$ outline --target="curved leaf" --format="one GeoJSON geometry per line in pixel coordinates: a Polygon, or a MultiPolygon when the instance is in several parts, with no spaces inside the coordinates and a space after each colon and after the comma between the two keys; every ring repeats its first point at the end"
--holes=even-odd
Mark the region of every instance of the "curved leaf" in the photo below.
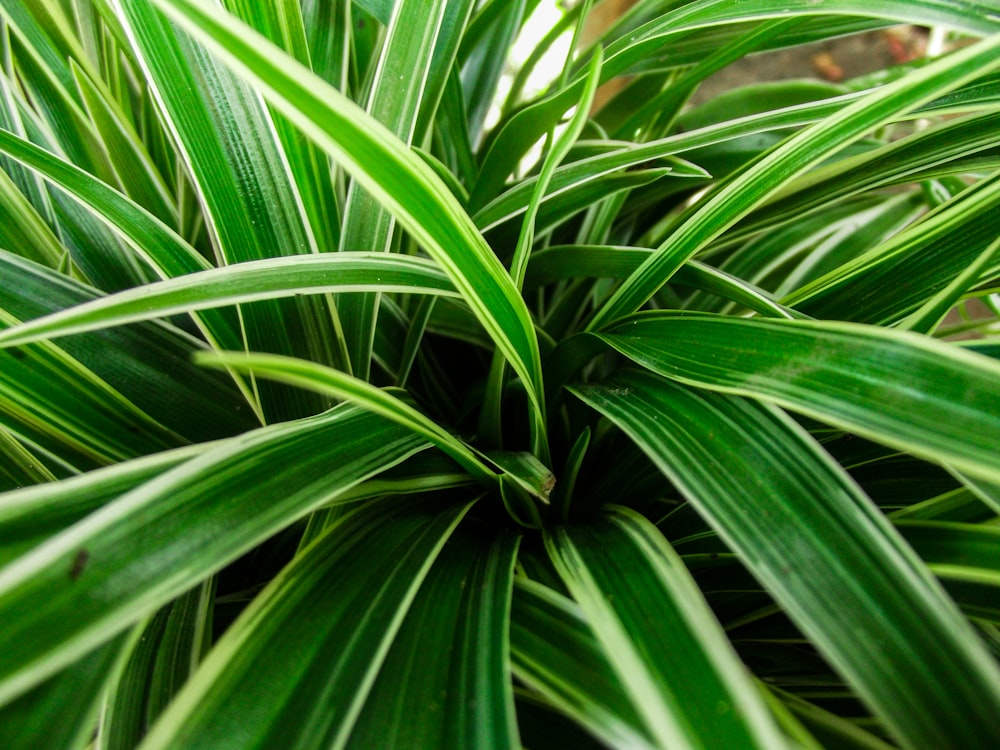
{"type": "Polygon", "coordinates": [[[103,297],[0,331],[0,348],[18,345],[137,321],[157,319],[175,314],[259,300],[284,298],[329,292],[380,290],[419,294],[458,296],[447,277],[430,261],[416,257],[367,253],[340,253],[288,257],[246,262],[189,274],[103,297]]]}
{"type": "Polygon", "coordinates": [[[515,675],[601,739],[610,747],[651,748],[655,746],[619,677],[613,670],[578,605],[549,588],[529,580],[521,579],[516,582],[511,619],[512,668],[515,675]]]}
{"type": "Polygon", "coordinates": [[[819,163],[878,126],[1000,66],[1000,34],[930,64],[911,75],[882,87],[839,112],[793,136],[723,185],[708,198],[695,206],[688,218],[674,230],[651,258],[623,283],[593,317],[589,325],[589,330],[599,330],[621,315],[633,312],[649,299],[684,262],[793,178],[819,163]]]}
{"type": "Polygon", "coordinates": [[[418,589],[448,537],[472,503],[443,506],[440,500],[404,497],[370,502],[350,513],[285,567],[234,623],[141,745],[143,749],[187,747],[241,748],[279,746],[289,748],[342,747],[418,589]]]}
{"type": "Polygon", "coordinates": [[[366,479],[390,467],[426,446],[407,430],[351,406],[342,406],[316,417],[248,432],[184,463],[120,497],[0,570],[0,701],[10,700],[140,619],[283,528],[366,479]]]}
{"type": "Polygon", "coordinates": [[[546,548],[563,581],[579,603],[620,680],[659,748],[780,748],[786,746],[755,684],[738,658],[683,563],[654,526],[633,511],[616,506],[592,524],[557,526],[545,535],[546,548]]]}
{"type": "Polygon", "coordinates": [[[617,375],[602,386],[577,386],[571,390],[622,428],[681,491],[802,630],[908,748],[985,748],[1000,741],[1000,728],[992,718],[1000,711],[1000,669],[964,618],[880,512],[797,424],[777,410],[742,398],[699,391],[639,370],[617,375]]]}
{"type": "Polygon", "coordinates": [[[465,523],[455,531],[430,570],[404,620],[347,742],[347,750],[391,747],[434,748],[452,750],[518,748],[509,671],[508,627],[513,566],[519,538],[511,533],[484,534],[465,523]]]}
{"type": "MultiPolygon", "coordinates": [[[[367,112],[408,145],[412,142],[437,39],[448,4],[442,0],[399,0],[394,6],[377,67],[371,84],[367,112]]],[[[340,250],[389,251],[395,220],[374,198],[356,183],[348,191],[344,214],[344,224],[340,244],[340,250]]],[[[353,374],[363,378],[368,376],[379,297],[367,294],[343,299],[337,307],[341,316],[353,374]]]]}
{"type": "Polygon", "coordinates": [[[536,410],[543,413],[540,356],[530,316],[512,280],[449,190],[420,157],[340,93],[292,61],[255,34],[212,7],[183,0],[155,0],[158,4],[218,53],[242,75],[253,81],[265,97],[344,167],[374,197],[393,214],[403,227],[437,260],[525,384],[536,410]]]}
{"type": "Polygon", "coordinates": [[[763,399],[931,461],[949,464],[976,477],[1000,481],[1000,372],[1000,363],[921,335],[848,323],[753,319],[664,312],[637,315],[599,337],[636,362],[662,375],[701,387],[763,399]]]}
{"type": "Polygon", "coordinates": [[[348,399],[364,408],[411,430],[416,434],[436,445],[479,481],[490,484],[497,480],[497,475],[475,450],[404,400],[386,390],[342,372],[307,361],[273,355],[217,352],[197,356],[199,364],[230,368],[254,373],[258,376],[277,380],[287,384],[308,389],[338,399],[348,399]]]}
{"type": "MultiPolygon", "coordinates": [[[[175,29],[147,0],[115,1],[113,5],[142,67],[146,81],[154,93],[162,117],[178,142],[179,153],[197,188],[197,197],[219,264],[318,252],[316,241],[269,111],[256,92],[201,48],[193,39],[175,29]]],[[[263,302],[242,310],[244,339],[248,348],[314,358],[331,364],[339,361],[339,347],[330,307],[323,297],[263,302]]],[[[313,395],[264,383],[260,400],[267,418],[294,418],[316,413],[320,408],[313,395]]]]}
{"type": "Polygon", "coordinates": [[[129,634],[122,634],[101,646],[12,702],[0,709],[0,743],[8,750],[34,750],[44,736],[45,746],[51,750],[78,750],[85,747],[93,734],[100,708],[101,692],[120,669],[133,637],[129,634]]]}

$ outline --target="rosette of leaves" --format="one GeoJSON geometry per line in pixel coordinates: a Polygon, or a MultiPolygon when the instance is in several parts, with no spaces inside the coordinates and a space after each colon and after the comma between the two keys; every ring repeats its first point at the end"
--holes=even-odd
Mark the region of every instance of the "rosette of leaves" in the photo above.
{"type": "Polygon", "coordinates": [[[641,1],[590,45],[579,42],[591,2],[567,9],[499,97],[505,61],[539,1],[3,0],[0,106],[0,746],[14,748],[982,748],[1000,747],[1000,452],[1000,368],[996,356],[1000,158],[1000,15],[989,0],[641,1]],[[951,29],[954,51],[841,84],[793,81],[739,87],[693,107],[688,101],[708,76],[746,57],[902,23],[951,29]],[[574,49],[544,92],[526,97],[523,81],[563,34],[574,49]],[[597,87],[619,78],[619,93],[595,108],[597,87]]]}

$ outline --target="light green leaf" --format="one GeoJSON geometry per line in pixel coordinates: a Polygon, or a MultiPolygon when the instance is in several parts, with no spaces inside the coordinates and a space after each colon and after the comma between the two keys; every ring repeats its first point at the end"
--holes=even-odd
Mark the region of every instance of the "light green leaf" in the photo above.
{"type": "Polygon", "coordinates": [[[482,136],[485,120],[492,102],[508,56],[520,29],[538,0],[486,0],[479,4],[463,37],[458,59],[463,96],[467,118],[467,127],[471,142],[474,146],[482,136]]]}
{"type": "Polygon", "coordinates": [[[244,748],[248,746],[298,748],[343,747],[414,597],[446,540],[472,503],[445,505],[439,500],[403,497],[367,503],[349,514],[284,568],[226,633],[141,746],[143,750],[184,747],[244,748]]]}
{"type": "MultiPolygon", "coordinates": [[[[591,192],[607,195],[607,189],[599,186],[608,182],[607,176],[623,170],[633,175],[639,166],[652,162],[665,174],[681,177],[708,178],[709,174],[694,164],[666,157],[679,149],[675,139],[667,139],[661,144],[627,145],[608,151],[610,144],[598,154],[573,161],[557,168],[552,175],[550,183],[541,200],[541,208],[560,196],[571,197],[575,203],[582,203],[591,192]]],[[[518,183],[475,213],[474,220],[484,233],[520,216],[527,211],[539,178],[529,177],[518,183]]]]}
{"type": "Polygon", "coordinates": [[[1000,442],[1000,363],[951,345],[911,333],[837,322],[744,319],[703,314],[640,313],[599,338],[643,366],[676,380],[697,386],[766,400],[927,460],[951,465],[973,476],[1000,481],[1000,456],[995,449],[1000,442]]]}
{"type": "MultiPolygon", "coordinates": [[[[589,114],[600,77],[602,56],[599,48],[593,56],[588,69],[587,83],[575,113],[563,132],[557,137],[551,133],[546,144],[550,146],[544,158],[539,176],[532,187],[529,200],[523,215],[510,266],[510,275],[516,287],[522,290],[536,233],[536,222],[540,206],[548,190],[555,171],[580,136],[589,114]]],[[[506,366],[500,352],[495,352],[492,362],[479,423],[479,432],[494,444],[503,446],[501,403],[506,380],[506,366]]],[[[549,461],[543,414],[536,412],[532,427],[532,451],[549,461]]]]}
{"type": "Polygon", "coordinates": [[[278,531],[366,479],[399,462],[426,446],[410,432],[351,406],[342,406],[316,417],[257,430],[231,439],[124,495],[0,570],[0,618],[5,623],[0,635],[0,703],[16,697],[211,574],[278,531]]]}
{"type": "Polygon", "coordinates": [[[56,480],[56,476],[49,467],[27,448],[25,444],[6,429],[0,428],[0,491],[56,480]]]}
{"type": "Polygon", "coordinates": [[[586,616],[609,661],[656,744],[663,748],[781,748],[786,744],[746,668],[740,662],[683,563],[652,524],[628,508],[614,507],[590,524],[558,526],[545,534],[546,548],[554,565],[586,616]]]}
{"type": "Polygon", "coordinates": [[[415,257],[369,253],[339,253],[288,257],[251,261],[189,274],[94,300],[0,332],[0,347],[13,346],[55,337],[95,330],[131,322],[161,318],[176,314],[252,301],[349,290],[363,291],[376,290],[451,296],[458,296],[446,276],[430,261],[415,257]]]}
{"type": "Polygon", "coordinates": [[[0,151],[15,159],[93,209],[93,216],[115,230],[164,277],[171,277],[211,267],[199,253],[167,226],[142,207],[72,163],[5,130],[0,130],[0,151]]]}
{"type": "Polygon", "coordinates": [[[253,82],[262,94],[350,173],[354,179],[388,209],[421,246],[437,260],[524,383],[537,411],[543,412],[539,348],[528,312],[511,279],[450,191],[416,153],[408,149],[382,125],[368,117],[360,108],[249,30],[213,8],[184,0],[156,0],[158,4],[223,57],[233,68],[253,82]]]}
{"type": "MultiPolygon", "coordinates": [[[[995,104],[986,112],[979,112],[973,102],[969,102],[970,115],[963,117],[948,117],[906,136],[821,166],[794,180],[776,194],[768,204],[756,210],[726,235],[726,242],[736,243],[753,236],[769,226],[799,222],[805,214],[815,216],[847,197],[931,177],[943,177],[988,169],[997,162],[996,149],[1000,142],[1000,115],[995,104]]],[[[946,113],[939,100],[917,110],[929,116],[946,113]]],[[[977,79],[963,88],[969,94],[981,79],[977,79]]]]}
{"type": "Polygon", "coordinates": [[[634,440],[732,549],[795,623],[907,747],[985,748],[1000,731],[992,718],[1000,709],[1000,671],[966,620],[870,500],[796,423],[778,410],[742,398],[699,391],[642,371],[619,374],[602,386],[577,386],[571,390],[613,421],[634,440]]]}
{"type": "Polygon", "coordinates": [[[19,255],[27,259],[57,269],[69,255],[53,231],[42,218],[11,178],[6,171],[0,171],[0,242],[6,248],[17,248],[19,255]]]}
{"type": "Polygon", "coordinates": [[[367,750],[371,748],[435,748],[450,750],[518,748],[510,680],[508,635],[513,564],[519,538],[508,532],[484,534],[465,523],[455,531],[430,570],[404,620],[355,725],[346,747],[350,750],[367,750]]]}
{"type": "Polygon", "coordinates": [[[89,61],[67,24],[63,9],[54,4],[26,3],[15,0],[3,0],[0,4],[0,14],[29,53],[18,58],[19,67],[31,70],[22,79],[36,104],[39,112],[49,125],[54,138],[74,162],[106,178],[112,174],[101,151],[98,138],[77,97],[76,83],[70,65],[71,59],[91,73],[89,61]]]}
{"type": "MultiPolygon", "coordinates": [[[[987,268],[992,264],[1000,249],[1000,237],[991,243],[964,269],[955,274],[949,283],[929,299],[917,310],[900,323],[899,328],[920,333],[931,333],[938,327],[947,314],[976,283],[987,268]]],[[[941,273],[942,280],[947,280],[949,274],[941,273]]]]}
{"type": "Polygon", "coordinates": [[[880,125],[1000,66],[1000,34],[931,63],[921,70],[881,88],[838,113],[793,136],[741,173],[727,181],[708,198],[697,205],[687,219],[675,229],[652,257],[622,284],[594,316],[589,325],[590,330],[600,330],[622,315],[633,312],[646,302],[683,263],[788,182],[880,125]]]}

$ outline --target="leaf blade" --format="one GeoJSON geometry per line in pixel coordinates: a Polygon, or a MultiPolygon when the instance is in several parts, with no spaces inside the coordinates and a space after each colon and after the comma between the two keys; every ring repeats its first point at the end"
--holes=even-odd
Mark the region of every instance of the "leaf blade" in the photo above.
{"type": "Polygon", "coordinates": [[[630,509],[616,507],[606,511],[600,522],[584,526],[562,526],[545,535],[546,549],[565,583],[582,607],[618,676],[659,746],[700,748],[727,747],[779,748],[785,744],[755,685],[730,645],[679,557],[650,523],[630,509]]]}
{"type": "Polygon", "coordinates": [[[426,446],[409,432],[349,405],[309,419],[263,428],[229,440],[124,495],[0,570],[0,605],[5,625],[0,637],[6,644],[0,651],[0,702],[10,699],[142,617],[311,510],[426,446]],[[324,433],[330,438],[322,450],[302,451],[304,445],[321,445],[324,433]],[[67,608],[75,612],[73,619],[63,616],[67,608]]]}
{"type": "Polygon", "coordinates": [[[983,479],[1000,479],[1000,460],[994,450],[1000,435],[1000,365],[990,359],[924,336],[849,323],[798,320],[742,319],[702,314],[653,313],[637,315],[600,338],[646,368],[666,376],[702,387],[761,398],[935,462],[945,462],[983,479]]]}
{"type": "Polygon", "coordinates": [[[1000,670],[985,656],[982,643],[917,558],[867,498],[796,424],[775,409],[728,395],[699,392],[648,373],[629,370],[601,386],[574,386],[573,392],[621,427],[677,486],[802,629],[908,747],[938,746],[959,748],[979,745],[998,730],[986,705],[1000,702],[1000,670]],[[727,471],[715,470],[720,460],[726,460],[727,471]]]}
{"type": "Polygon", "coordinates": [[[340,164],[397,219],[432,256],[448,274],[474,313],[521,377],[538,412],[543,413],[540,356],[529,313],[510,278],[456,199],[427,165],[380,124],[324,82],[286,59],[280,67],[271,58],[282,59],[280,52],[215,10],[184,0],[155,0],[158,5],[225,58],[226,62],[255,83],[272,104],[276,106],[340,164]]]}
{"type": "Polygon", "coordinates": [[[237,747],[279,745],[289,748],[342,747],[406,613],[441,548],[472,503],[442,508],[439,500],[418,501],[405,497],[367,503],[348,515],[289,564],[233,625],[143,743],[144,750],[185,746],[237,747]]]}

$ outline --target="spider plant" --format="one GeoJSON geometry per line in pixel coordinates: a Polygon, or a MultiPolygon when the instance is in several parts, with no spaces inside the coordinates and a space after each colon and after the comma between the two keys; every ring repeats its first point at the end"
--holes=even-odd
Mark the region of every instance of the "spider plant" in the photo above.
{"type": "Polygon", "coordinates": [[[582,42],[590,0],[564,11],[499,97],[510,52],[540,0],[0,0],[0,745],[4,748],[864,748],[994,748],[1000,746],[1000,374],[997,319],[1000,315],[1000,18],[995,0],[641,0],[593,43],[582,42]],[[953,51],[838,84],[799,80],[743,86],[691,104],[704,79],[744,57],[903,23],[948,29],[953,51]],[[571,52],[542,93],[526,94],[525,82],[546,51],[568,35],[571,52]],[[595,91],[616,78],[621,91],[597,108],[595,91]]]}

